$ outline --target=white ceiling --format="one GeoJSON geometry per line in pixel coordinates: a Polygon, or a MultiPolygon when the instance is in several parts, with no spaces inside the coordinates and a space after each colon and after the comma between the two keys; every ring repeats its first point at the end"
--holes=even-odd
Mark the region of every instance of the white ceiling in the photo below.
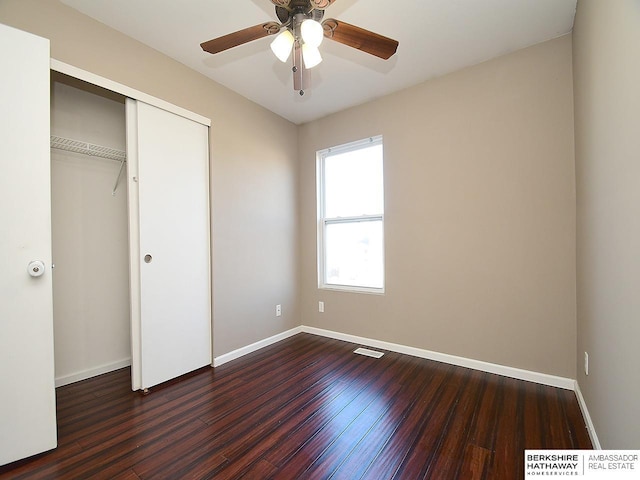
{"type": "Polygon", "coordinates": [[[293,90],[291,66],[278,61],[269,48],[271,36],[213,55],[203,52],[199,45],[204,41],[268,21],[277,21],[273,4],[268,0],[62,0],[60,1],[171,57],[296,124],[304,123],[482,61],[568,33],[572,28],[577,0],[338,0],[325,11],[325,18],[335,18],[398,40],[398,52],[387,61],[326,39],[320,47],[324,61],[311,71],[311,87],[303,97],[293,90]]]}

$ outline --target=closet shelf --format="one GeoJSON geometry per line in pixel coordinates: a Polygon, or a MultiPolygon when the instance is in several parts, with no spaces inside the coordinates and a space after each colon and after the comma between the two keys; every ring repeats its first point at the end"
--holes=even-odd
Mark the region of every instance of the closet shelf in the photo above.
{"type": "Polygon", "coordinates": [[[86,142],[75,140],[57,136],[51,135],[50,140],[50,146],[53,148],[93,156],[114,160],[122,162],[126,161],[126,154],[125,152],[108,147],[97,145],[86,142]]]}

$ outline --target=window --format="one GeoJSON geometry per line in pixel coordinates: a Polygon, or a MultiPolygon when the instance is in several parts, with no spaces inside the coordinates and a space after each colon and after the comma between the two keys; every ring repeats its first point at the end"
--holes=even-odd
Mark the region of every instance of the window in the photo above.
{"type": "Polygon", "coordinates": [[[378,293],[384,292],[384,229],[383,224],[384,202],[383,173],[383,149],[382,136],[363,140],[317,152],[318,204],[318,258],[319,288],[325,288],[378,293]]]}

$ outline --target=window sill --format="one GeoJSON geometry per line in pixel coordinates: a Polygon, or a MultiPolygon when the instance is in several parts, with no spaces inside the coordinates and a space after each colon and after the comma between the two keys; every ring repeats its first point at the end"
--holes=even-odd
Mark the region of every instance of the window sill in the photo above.
{"type": "Polygon", "coordinates": [[[385,295],[385,289],[383,288],[361,287],[342,285],[326,284],[324,285],[319,285],[318,288],[319,290],[338,291],[350,293],[361,293],[373,295],[385,295]]]}

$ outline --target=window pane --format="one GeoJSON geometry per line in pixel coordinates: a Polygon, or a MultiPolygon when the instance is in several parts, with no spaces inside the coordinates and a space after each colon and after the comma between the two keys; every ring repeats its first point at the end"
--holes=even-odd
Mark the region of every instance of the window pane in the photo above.
{"type": "Polygon", "coordinates": [[[376,144],[369,147],[325,157],[324,164],[324,184],[325,218],[330,218],[365,215],[382,214],[384,209],[383,188],[383,148],[381,144],[376,144]]]}
{"type": "Polygon", "coordinates": [[[331,224],[326,225],[325,234],[325,251],[326,255],[325,272],[325,284],[379,288],[383,287],[383,240],[382,220],[367,221],[331,224]]]}

